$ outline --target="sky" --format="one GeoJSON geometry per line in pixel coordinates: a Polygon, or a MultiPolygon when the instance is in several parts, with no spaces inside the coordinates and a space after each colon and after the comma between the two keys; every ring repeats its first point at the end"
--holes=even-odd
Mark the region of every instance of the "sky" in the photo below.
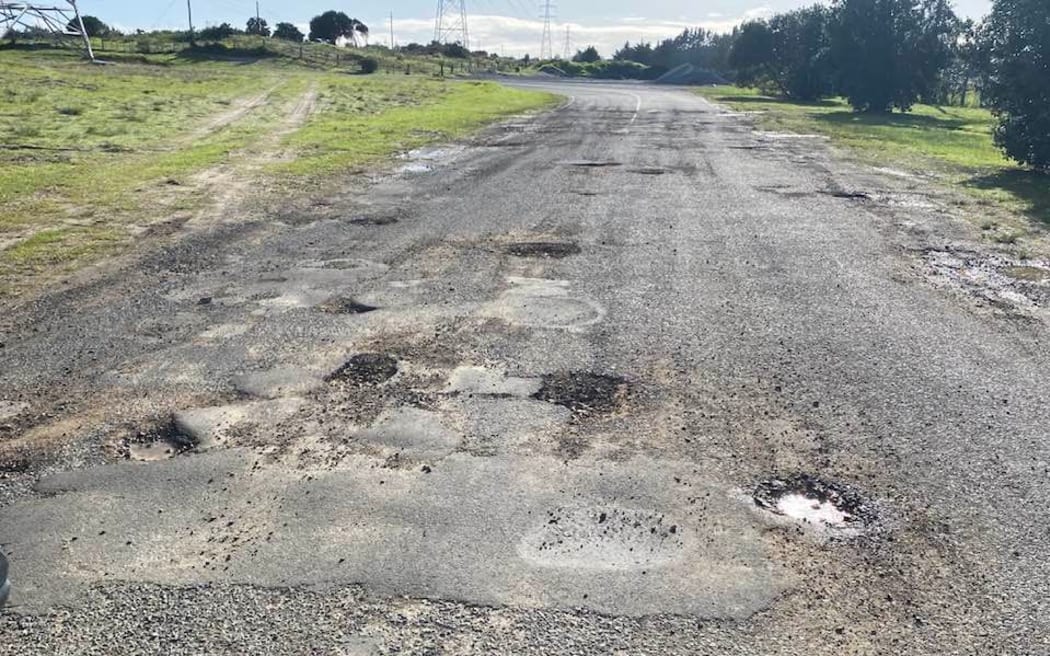
{"type": "MultiPolygon", "coordinates": [[[[622,0],[551,0],[557,5],[552,22],[552,38],[555,54],[564,54],[567,27],[571,51],[594,44],[605,57],[628,41],[655,41],[670,37],[688,27],[700,26],[723,32],[745,20],[813,4],[813,0],[650,0],[646,2],[622,0]]],[[[426,43],[433,39],[436,0],[401,0],[397,2],[320,0],[285,2],[260,0],[260,14],[272,26],[278,22],[291,22],[305,29],[311,17],[328,9],[339,10],[361,20],[371,28],[371,43],[390,44],[390,13],[393,12],[394,40],[399,46],[412,42],[426,43]]],[[[538,55],[543,30],[542,11],[539,0],[466,0],[471,49],[483,49],[511,56],[538,55]]],[[[77,0],[82,12],[99,18],[123,30],[179,28],[186,27],[186,0],[77,0]]],[[[228,22],[242,28],[248,17],[255,14],[255,0],[191,0],[196,27],[228,22]]],[[[955,10],[964,17],[979,18],[988,13],[992,0],[954,0],[955,10]]]]}

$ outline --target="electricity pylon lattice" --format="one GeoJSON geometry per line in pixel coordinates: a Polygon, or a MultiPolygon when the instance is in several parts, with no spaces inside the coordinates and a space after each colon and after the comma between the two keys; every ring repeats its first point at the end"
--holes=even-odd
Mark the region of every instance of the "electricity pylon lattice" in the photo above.
{"type": "Polygon", "coordinates": [[[566,26],[565,42],[564,47],[563,58],[567,61],[572,59],[573,54],[572,50],[571,31],[570,26],[566,26]]]}
{"type": "Polygon", "coordinates": [[[540,60],[553,59],[555,55],[553,48],[551,23],[555,12],[555,7],[552,0],[544,0],[543,8],[543,19],[544,23],[543,30],[543,34],[541,39],[540,56],[540,60]]]}
{"type": "Polygon", "coordinates": [[[82,39],[88,57],[94,62],[94,56],[91,44],[85,29],[75,0],[54,3],[50,5],[19,2],[8,2],[0,0],[0,37],[5,37],[9,34],[21,31],[42,31],[57,37],[74,37],[82,39]]]}
{"type": "Polygon", "coordinates": [[[460,43],[465,49],[470,49],[466,5],[466,0],[438,0],[435,24],[434,41],[441,43],[460,43]]]}

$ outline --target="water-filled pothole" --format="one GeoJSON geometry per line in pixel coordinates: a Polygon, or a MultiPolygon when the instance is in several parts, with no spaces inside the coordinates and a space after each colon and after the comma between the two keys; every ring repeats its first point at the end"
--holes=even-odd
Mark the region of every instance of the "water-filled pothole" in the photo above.
{"type": "Polygon", "coordinates": [[[799,473],[787,478],[774,478],[761,482],[754,491],[753,498],[758,506],[774,513],[805,523],[820,527],[837,528],[859,528],[874,520],[876,510],[857,491],[847,485],[824,481],[810,475],[799,473]]]}
{"type": "Polygon", "coordinates": [[[339,381],[360,384],[379,384],[387,381],[398,373],[398,361],[390,355],[378,353],[361,353],[353,356],[341,367],[326,377],[326,381],[339,381]]]}
{"type": "Polygon", "coordinates": [[[677,523],[659,512],[612,506],[554,508],[546,513],[537,527],[524,536],[517,549],[524,559],[539,565],[549,567],[568,567],[585,569],[626,570],[660,566],[678,560],[684,553],[684,531],[677,523]]]}
{"type": "Polygon", "coordinates": [[[534,394],[532,398],[564,406],[578,414],[601,413],[609,413],[621,406],[627,394],[628,382],[620,377],[588,372],[559,372],[543,376],[540,390],[534,394]]]}
{"type": "Polygon", "coordinates": [[[154,461],[167,459],[194,449],[198,444],[198,440],[180,429],[173,416],[168,416],[155,424],[139,431],[125,441],[124,455],[127,459],[142,461],[154,461]]]}
{"type": "Polygon", "coordinates": [[[319,305],[318,309],[323,312],[331,314],[362,314],[372,312],[378,309],[377,307],[361,303],[349,297],[335,297],[319,305]]]}
{"type": "Polygon", "coordinates": [[[503,252],[518,257],[540,257],[563,258],[581,253],[581,247],[574,242],[520,242],[509,244],[503,252]]]}

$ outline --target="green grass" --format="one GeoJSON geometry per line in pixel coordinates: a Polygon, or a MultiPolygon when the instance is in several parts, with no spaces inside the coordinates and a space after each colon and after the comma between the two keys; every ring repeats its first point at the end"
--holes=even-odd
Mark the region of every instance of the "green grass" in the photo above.
{"type": "Polygon", "coordinates": [[[435,140],[455,137],[502,116],[552,104],[550,95],[513,90],[489,83],[461,82],[406,75],[361,76],[330,69],[303,66],[285,57],[230,61],[199,60],[176,54],[156,54],[105,66],[89,65],[67,50],[0,50],[0,241],[0,287],[10,286],[10,279],[36,275],[44,270],[67,271],[130,242],[134,227],[163,220],[174,210],[191,210],[210,201],[184,184],[196,174],[220,165],[235,167],[257,155],[264,164],[252,167],[251,175],[270,176],[261,187],[290,191],[307,181],[322,181],[347,170],[435,140]],[[308,88],[319,91],[314,111],[302,126],[290,122],[289,116],[308,88]],[[267,100],[223,122],[255,97],[267,100]]]}
{"type": "Polygon", "coordinates": [[[875,163],[915,171],[936,173],[984,202],[992,202],[1025,216],[1034,223],[1033,228],[1041,231],[1050,225],[1050,179],[1046,176],[1020,168],[1005,158],[992,141],[993,116],[986,109],[916,105],[911,113],[863,114],[853,112],[842,99],[832,99],[814,103],[797,103],[764,96],[755,90],[726,86],[701,88],[700,93],[709,99],[727,105],[737,111],[757,112],[757,125],[766,130],[824,135],[875,163]]]}
{"type": "Polygon", "coordinates": [[[464,82],[451,84],[434,80],[412,82],[371,79],[352,81],[341,79],[328,79],[324,94],[328,107],[334,110],[320,113],[287,140],[298,151],[295,161],[281,166],[282,171],[300,175],[332,172],[368,163],[394,152],[409,150],[431,142],[459,137],[499,117],[553,105],[558,101],[555,96],[511,89],[490,82],[464,82]]]}

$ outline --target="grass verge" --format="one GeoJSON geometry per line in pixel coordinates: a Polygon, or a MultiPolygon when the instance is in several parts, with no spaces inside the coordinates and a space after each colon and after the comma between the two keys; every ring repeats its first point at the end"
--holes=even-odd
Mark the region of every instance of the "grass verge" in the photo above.
{"type": "MultiPolygon", "coordinates": [[[[984,202],[993,202],[1028,219],[1027,231],[1045,232],[1050,226],[1050,177],[1020,168],[1005,158],[992,141],[993,116],[985,109],[917,105],[910,114],[857,114],[840,98],[811,103],[799,103],[764,96],[757,90],[726,86],[700,88],[700,95],[738,111],[756,112],[757,123],[761,128],[774,131],[822,134],[851,149],[861,157],[874,163],[915,171],[935,173],[984,202]]],[[[998,232],[997,241],[1013,242],[1018,236],[1016,229],[998,232]]]]}
{"type": "Polygon", "coordinates": [[[66,50],[0,50],[0,259],[0,294],[12,291],[16,280],[69,271],[129,243],[146,226],[163,221],[173,212],[199,209],[211,202],[206,190],[192,190],[199,174],[220,168],[241,178],[252,177],[252,189],[294,191],[294,184],[322,180],[344,171],[432,141],[456,137],[500,117],[553,104],[552,96],[510,89],[491,83],[446,81],[417,76],[361,76],[300,66],[286,59],[222,61],[190,60],[178,55],[155,55],[132,62],[93,67],[66,50]]]}

